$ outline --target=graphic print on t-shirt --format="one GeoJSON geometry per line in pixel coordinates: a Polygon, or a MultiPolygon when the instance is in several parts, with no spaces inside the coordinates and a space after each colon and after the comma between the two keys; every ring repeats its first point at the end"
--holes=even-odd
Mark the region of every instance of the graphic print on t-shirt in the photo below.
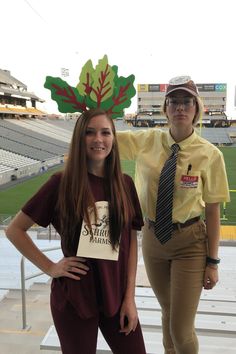
{"type": "Polygon", "coordinates": [[[113,260],[117,261],[119,254],[119,249],[113,250],[111,244],[110,240],[109,217],[109,210],[107,201],[100,201],[95,203],[96,208],[97,212],[97,219],[95,218],[95,214],[92,208],[89,213],[91,225],[91,230],[88,225],[83,219],[81,230],[79,243],[77,251],[77,256],[102,259],[113,260]]]}

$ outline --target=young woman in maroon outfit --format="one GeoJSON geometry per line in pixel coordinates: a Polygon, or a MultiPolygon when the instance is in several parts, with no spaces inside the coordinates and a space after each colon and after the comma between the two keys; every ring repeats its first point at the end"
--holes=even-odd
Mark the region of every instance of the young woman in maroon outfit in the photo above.
{"type": "Polygon", "coordinates": [[[134,299],[135,282],[137,262],[137,247],[136,230],[140,230],[143,225],[143,221],[140,206],[132,179],[128,176],[122,174],[117,146],[116,135],[113,121],[105,112],[99,109],[85,111],[79,118],[74,130],[67,162],[64,171],[53,175],[49,180],[26,204],[13,220],[6,231],[6,235],[19,251],[44,272],[53,278],[51,293],[51,309],[54,322],[60,341],[63,354],[95,354],[99,327],[114,354],[145,354],[145,348],[134,299]],[[109,223],[111,247],[115,249],[119,245],[119,256],[117,261],[91,258],[81,258],[76,255],[83,220],[89,224],[89,218],[88,209],[92,207],[96,215],[96,205],[97,201],[107,201],[109,208],[109,223]],[[51,260],[37,248],[26,232],[35,223],[45,227],[51,223],[61,236],[61,244],[64,257],[56,263],[51,260]]]}

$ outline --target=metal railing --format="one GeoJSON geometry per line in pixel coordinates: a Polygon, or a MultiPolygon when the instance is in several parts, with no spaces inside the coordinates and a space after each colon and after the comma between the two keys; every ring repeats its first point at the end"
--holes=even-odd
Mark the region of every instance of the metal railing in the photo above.
{"type": "Polygon", "coordinates": [[[7,214],[0,214],[0,225],[8,225],[12,218],[12,216],[7,214]]]}
{"type": "MultiPolygon", "coordinates": [[[[45,274],[44,272],[38,272],[30,275],[26,277],[25,274],[25,258],[26,257],[22,256],[20,264],[21,272],[21,288],[22,308],[22,329],[25,330],[29,330],[31,326],[27,325],[26,314],[26,296],[25,281],[39,276],[45,274]]],[[[56,246],[58,247],[54,247],[41,249],[39,250],[44,253],[47,252],[61,249],[61,247],[60,246],[56,246]]]]}
{"type": "MultiPolygon", "coordinates": [[[[223,214],[221,218],[221,220],[226,221],[228,220],[226,213],[227,214],[226,212],[227,204],[226,202],[223,202],[223,206],[222,210],[223,208],[223,213],[221,214],[223,214]]],[[[229,190],[230,193],[236,193],[236,190],[229,190]]]]}

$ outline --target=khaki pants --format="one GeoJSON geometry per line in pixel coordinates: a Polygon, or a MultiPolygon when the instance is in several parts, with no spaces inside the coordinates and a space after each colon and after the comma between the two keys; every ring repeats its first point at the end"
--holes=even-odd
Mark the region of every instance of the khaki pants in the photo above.
{"type": "Polygon", "coordinates": [[[175,231],[174,231],[172,239],[163,245],[157,240],[154,234],[154,229],[146,222],[143,229],[143,256],[148,278],[162,309],[163,343],[165,350],[165,354],[198,354],[198,342],[195,331],[194,324],[195,317],[203,285],[203,281],[206,261],[207,247],[206,239],[207,240],[205,224],[201,220],[189,226],[175,231]]]}

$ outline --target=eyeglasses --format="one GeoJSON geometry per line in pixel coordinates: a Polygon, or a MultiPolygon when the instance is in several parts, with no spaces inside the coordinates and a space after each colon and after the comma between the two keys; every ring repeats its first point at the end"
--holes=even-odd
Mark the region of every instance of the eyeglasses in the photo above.
{"type": "Polygon", "coordinates": [[[185,108],[189,108],[194,106],[196,103],[196,101],[194,97],[185,97],[181,99],[172,97],[166,99],[166,105],[173,108],[177,108],[179,105],[183,105],[185,108]]]}

